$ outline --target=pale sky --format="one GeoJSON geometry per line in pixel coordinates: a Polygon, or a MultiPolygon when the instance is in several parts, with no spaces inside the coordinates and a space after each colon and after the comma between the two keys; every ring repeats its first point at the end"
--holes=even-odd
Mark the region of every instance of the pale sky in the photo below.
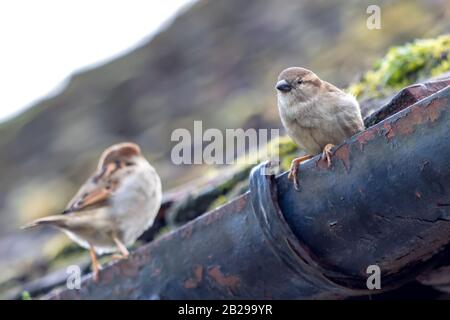
{"type": "Polygon", "coordinates": [[[37,0],[5,0],[0,2],[0,122],[13,116],[50,93],[54,93],[63,87],[68,76],[77,70],[104,62],[138,45],[151,36],[165,23],[170,21],[182,7],[189,4],[193,0],[76,0],[37,0]]]}

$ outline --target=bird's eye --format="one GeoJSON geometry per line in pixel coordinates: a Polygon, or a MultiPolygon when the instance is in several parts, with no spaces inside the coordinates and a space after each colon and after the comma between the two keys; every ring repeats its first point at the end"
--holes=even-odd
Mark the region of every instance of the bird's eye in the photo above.
{"type": "Polygon", "coordinates": [[[129,161],[125,162],[125,165],[128,166],[132,166],[135,164],[132,162],[127,162],[129,161]]]}
{"type": "Polygon", "coordinates": [[[298,81],[297,79],[297,84],[299,85],[303,84],[303,80],[299,79],[298,81]]]}

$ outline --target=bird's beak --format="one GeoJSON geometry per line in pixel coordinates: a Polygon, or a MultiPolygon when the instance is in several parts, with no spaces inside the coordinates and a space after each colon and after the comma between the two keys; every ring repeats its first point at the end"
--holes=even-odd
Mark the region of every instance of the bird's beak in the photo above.
{"type": "Polygon", "coordinates": [[[283,79],[284,80],[280,80],[276,85],[276,89],[282,92],[287,92],[291,91],[292,87],[287,81],[283,79]]]}

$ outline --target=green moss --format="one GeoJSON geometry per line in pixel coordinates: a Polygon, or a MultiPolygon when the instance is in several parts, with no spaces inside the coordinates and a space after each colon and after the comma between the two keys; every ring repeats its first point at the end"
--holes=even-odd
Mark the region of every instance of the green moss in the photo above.
{"type": "Polygon", "coordinates": [[[374,64],[374,69],[366,72],[359,83],[352,84],[347,90],[360,99],[369,98],[373,98],[383,96],[386,91],[394,91],[429,77],[438,75],[449,70],[450,70],[450,35],[443,35],[434,39],[421,39],[401,46],[390,48],[388,52],[384,58],[374,64]]]}
{"type": "Polygon", "coordinates": [[[248,178],[250,171],[256,163],[261,163],[269,155],[273,155],[278,154],[280,160],[281,170],[285,171],[289,169],[293,158],[300,155],[300,152],[296,144],[287,136],[273,138],[265,147],[259,150],[237,160],[237,168],[236,173],[219,185],[217,188],[219,195],[211,203],[208,208],[208,210],[214,209],[226,203],[236,196],[243,193],[248,187],[248,178]]]}
{"type": "Polygon", "coordinates": [[[229,200],[227,196],[225,195],[221,195],[215,199],[211,204],[210,206],[210,210],[211,210],[220,206],[228,202],[229,200]]]}
{"type": "Polygon", "coordinates": [[[21,295],[22,300],[32,300],[30,293],[27,291],[23,291],[21,295]]]}

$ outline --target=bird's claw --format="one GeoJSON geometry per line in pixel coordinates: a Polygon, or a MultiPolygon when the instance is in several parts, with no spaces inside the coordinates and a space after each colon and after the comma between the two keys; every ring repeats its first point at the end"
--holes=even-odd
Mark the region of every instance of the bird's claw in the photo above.
{"type": "Polygon", "coordinates": [[[295,190],[299,192],[300,188],[298,177],[298,168],[301,163],[308,160],[312,158],[312,156],[310,155],[306,155],[298,158],[295,158],[291,163],[290,172],[289,170],[288,180],[293,181],[295,190]]]}
{"type": "Polygon", "coordinates": [[[327,144],[324,148],[322,154],[322,159],[325,159],[327,163],[328,168],[330,168],[332,164],[331,156],[332,156],[334,152],[333,148],[336,146],[332,144],[327,144]]]}
{"type": "Polygon", "coordinates": [[[299,191],[299,187],[298,174],[297,176],[298,170],[298,164],[297,164],[293,162],[290,169],[288,176],[288,179],[294,183],[294,186],[295,190],[299,191]]]}
{"type": "Polygon", "coordinates": [[[94,269],[93,267],[92,274],[92,278],[95,283],[97,283],[99,280],[100,271],[104,269],[103,268],[99,263],[94,269]]]}

